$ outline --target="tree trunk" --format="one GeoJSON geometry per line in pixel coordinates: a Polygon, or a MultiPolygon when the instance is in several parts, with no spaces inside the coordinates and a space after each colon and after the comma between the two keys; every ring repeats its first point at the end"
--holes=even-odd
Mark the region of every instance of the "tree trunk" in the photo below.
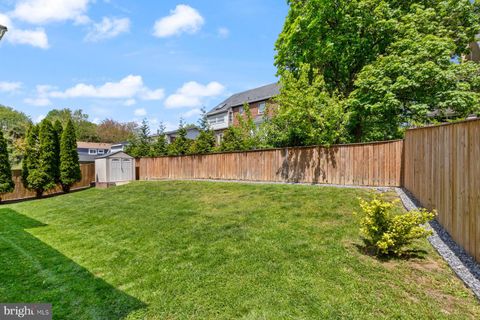
{"type": "Polygon", "coordinates": [[[43,190],[39,189],[37,189],[36,192],[36,198],[42,198],[43,194],[43,190]]]}

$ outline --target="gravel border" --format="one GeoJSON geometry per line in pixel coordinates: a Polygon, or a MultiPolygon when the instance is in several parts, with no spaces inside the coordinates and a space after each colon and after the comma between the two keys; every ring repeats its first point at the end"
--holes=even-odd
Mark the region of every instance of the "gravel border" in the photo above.
{"type": "MultiPolygon", "coordinates": [[[[473,291],[476,297],[480,300],[480,265],[460,246],[455,242],[444,228],[435,220],[429,222],[429,226],[433,233],[428,239],[431,244],[438,252],[462,281],[473,291]]],[[[401,199],[405,208],[409,211],[416,210],[421,207],[418,201],[407,190],[400,188],[395,188],[395,190],[401,199]]]]}

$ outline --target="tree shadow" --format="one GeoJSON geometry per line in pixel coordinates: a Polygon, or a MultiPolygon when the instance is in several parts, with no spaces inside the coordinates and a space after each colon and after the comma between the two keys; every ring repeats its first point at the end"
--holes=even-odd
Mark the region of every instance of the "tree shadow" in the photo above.
{"type": "Polygon", "coordinates": [[[401,254],[393,255],[377,255],[376,251],[364,243],[361,244],[355,243],[353,244],[358,252],[364,255],[369,256],[378,260],[384,262],[395,260],[404,260],[406,261],[414,259],[425,260],[428,253],[425,249],[408,249],[402,250],[401,254]]]}
{"type": "Polygon", "coordinates": [[[42,227],[46,225],[9,209],[0,209],[0,301],[4,302],[47,303],[53,303],[53,319],[122,319],[132,312],[147,307],[143,302],[117,289],[54,249],[30,234],[25,229],[42,227]]]}
{"type": "Polygon", "coordinates": [[[337,168],[336,154],[338,153],[338,147],[325,148],[323,147],[307,147],[305,148],[289,148],[282,150],[282,154],[283,161],[281,167],[277,172],[277,175],[280,175],[284,181],[295,183],[300,183],[300,182],[316,184],[321,183],[327,183],[327,173],[326,168],[329,166],[337,168]],[[322,158],[325,161],[322,163],[322,158]]]}

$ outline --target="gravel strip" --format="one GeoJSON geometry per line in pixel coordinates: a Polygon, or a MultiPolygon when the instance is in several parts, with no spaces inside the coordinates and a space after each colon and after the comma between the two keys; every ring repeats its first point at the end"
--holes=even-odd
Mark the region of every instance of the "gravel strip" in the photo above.
{"type": "MultiPolygon", "coordinates": [[[[474,293],[479,300],[480,298],[480,265],[461,247],[455,242],[444,228],[435,220],[429,223],[429,225],[433,233],[433,235],[428,239],[431,244],[450,266],[457,275],[474,293]]],[[[401,199],[406,209],[410,211],[412,210],[416,210],[421,207],[417,200],[407,191],[400,188],[396,188],[397,193],[401,199]]]]}

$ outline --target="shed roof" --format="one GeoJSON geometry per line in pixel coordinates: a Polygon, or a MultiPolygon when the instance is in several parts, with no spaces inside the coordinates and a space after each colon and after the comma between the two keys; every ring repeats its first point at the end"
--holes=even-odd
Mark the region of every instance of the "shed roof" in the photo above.
{"type": "Polygon", "coordinates": [[[118,156],[123,155],[121,156],[126,156],[126,158],[132,158],[132,159],[134,158],[123,151],[120,150],[115,152],[104,154],[106,155],[96,157],[95,159],[109,158],[113,156],[118,156]]]}
{"type": "Polygon", "coordinates": [[[227,111],[229,109],[232,107],[240,106],[246,103],[251,103],[266,100],[278,95],[280,92],[278,83],[274,83],[267,85],[235,94],[230,97],[224,101],[207,113],[207,115],[211,115],[227,111]]]}

